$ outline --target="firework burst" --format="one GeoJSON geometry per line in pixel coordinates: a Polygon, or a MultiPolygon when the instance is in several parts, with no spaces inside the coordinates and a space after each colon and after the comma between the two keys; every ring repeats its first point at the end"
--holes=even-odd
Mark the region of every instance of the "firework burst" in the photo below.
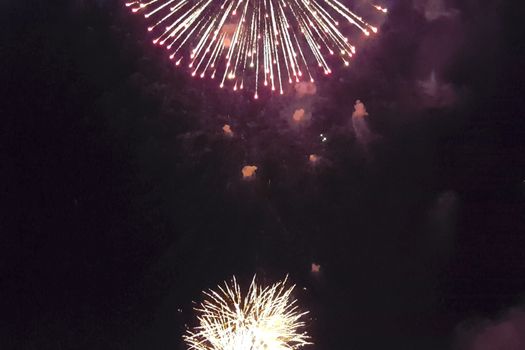
{"type": "Polygon", "coordinates": [[[300,312],[291,294],[295,286],[286,287],[286,279],[269,287],[264,287],[257,285],[254,277],[245,297],[241,294],[241,290],[234,277],[230,285],[225,282],[223,286],[218,286],[218,291],[211,290],[204,292],[205,300],[195,309],[198,315],[199,326],[187,331],[184,339],[190,349],[201,350],[291,350],[310,344],[310,338],[305,332],[301,331],[305,325],[301,318],[308,312],[300,312]]]}
{"type": "MultiPolygon", "coordinates": [[[[170,53],[170,58],[178,65],[187,65],[193,77],[218,79],[221,89],[228,81],[235,91],[243,89],[248,81],[254,84],[254,97],[257,98],[261,83],[273,91],[277,90],[282,94],[284,84],[298,82],[303,78],[314,82],[314,70],[320,69],[326,75],[331,73],[330,56],[337,56],[344,65],[349,65],[349,61],[356,51],[340,28],[351,26],[358,28],[365,36],[377,32],[377,28],[367,23],[338,0],[136,0],[125,4],[136,13],[142,13],[151,23],[147,30],[156,33],[154,43],[165,47],[170,53]]],[[[386,13],[386,9],[377,5],[370,5],[379,11],[386,13]]]]}

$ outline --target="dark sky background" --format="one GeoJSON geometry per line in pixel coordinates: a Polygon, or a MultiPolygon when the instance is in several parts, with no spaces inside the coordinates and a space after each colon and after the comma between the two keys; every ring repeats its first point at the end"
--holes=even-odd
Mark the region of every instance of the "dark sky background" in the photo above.
{"type": "Polygon", "coordinates": [[[245,283],[256,273],[261,282],[270,283],[288,275],[298,286],[296,297],[312,313],[309,327],[318,349],[525,350],[525,314],[522,308],[525,294],[525,138],[522,15],[508,1],[458,0],[390,0],[390,13],[376,38],[362,43],[350,70],[335,70],[331,79],[321,79],[314,95],[299,96],[290,90],[285,97],[264,96],[259,100],[220,90],[208,81],[195,81],[173,67],[163,52],[152,46],[142,21],[116,0],[44,2],[4,1],[0,4],[2,29],[0,131],[2,214],[0,218],[1,341],[4,349],[184,349],[181,339],[185,323],[194,324],[191,302],[200,300],[200,291],[236,275],[245,283]],[[368,114],[360,132],[352,118],[356,99],[364,101],[368,114]],[[298,127],[290,121],[293,111],[302,107],[310,118],[298,127]],[[258,165],[256,179],[243,181],[241,167],[258,165]],[[234,138],[224,137],[221,127],[227,122],[234,129],[234,138]],[[314,166],[308,162],[309,154],[318,154],[322,160],[314,166]],[[310,272],[312,261],[322,265],[319,275],[310,272]]]}

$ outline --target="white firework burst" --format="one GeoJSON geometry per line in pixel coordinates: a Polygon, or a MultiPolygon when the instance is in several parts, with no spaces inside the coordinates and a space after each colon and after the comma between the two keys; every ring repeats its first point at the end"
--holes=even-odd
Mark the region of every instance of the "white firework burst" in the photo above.
{"type": "Polygon", "coordinates": [[[184,339],[190,349],[201,350],[293,350],[312,343],[310,338],[304,330],[305,324],[303,318],[308,312],[300,311],[292,296],[292,292],[295,286],[286,287],[287,279],[266,287],[257,285],[254,277],[246,295],[244,297],[234,276],[230,284],[219,285],[217,291],[211,290],[204,292],[205,299],[196,309],[199,325],[187,331],[184,339]]]}

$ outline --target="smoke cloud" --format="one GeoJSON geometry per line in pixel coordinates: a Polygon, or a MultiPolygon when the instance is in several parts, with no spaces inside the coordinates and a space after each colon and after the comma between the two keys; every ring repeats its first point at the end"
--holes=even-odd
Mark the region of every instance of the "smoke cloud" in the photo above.
{"type": "Polygon", "coordinates": [[[298,123],[302,122],[305,118],[305,110],[302,108],[295,110],[292,117],[293,121],[298,123]]]}
{"type": "Polygon", "coordinates": [[[317,91],[317,89],[316,84],[312,82],[300,82],[295,84],[295,89],[297,97],[302,98],[300,97],[311,95],[315,95],[317,91]]]}
{"type": "Polygon", "coordinates": [[[460,326],[459,333],[458,346],[460,350],[520,350],[525,349],[525,311],[522,309],[511,309],[505,317],[499,321],[493,321],[485,320],[480,322],[473,326],[468,327],[464,326],[460,326]]]}
{"type": "Polygon", "coordinates": [[[233,137],[234,134],[232,130],[231,129],[230,125],[226,124],[222,127],[222,129],[224,133],[224,135],[228,136],[229,137],[233,137]]]}
{"type": "Polygon", "coordinates": [[[437,80],[435,71],[433,70],[427,80],[418,81],[417,84],[419,88],[420,93],[422,102],[424,106],[434,108],[446,107],[452,105],[456,100],[456,95],[453,88],[450,84],[442,83],[437,80]]]}
{"type": "Polygon", "coordinates": [[[354,106],[354,111],[352,115],[352,126],[357,140],[359,144],[366,147],[374,138],[373,134],[370,130],[367,124],[366,119],[368,113],[364,104],[359,100],[357,100],[354,106]]]}
{"type": "Polygon", "coordinates": [[[443,0],[415,0],[414,3],[414,8],[423,14],[427,21],[434,21],[441,18],[450,18],[455,17],[458,13],[457,9],[447,8],[443,0]]]}
{"type": "Polygon", "coordinates": [[[312,263],[311,264],[311,272],[314,273],[319,273],[321,268],[320,264],[318,264],[314,262],[312,263]]]}
{"type": "Polygon", "coordinates": [[[317,165],[321,159],[322,158],[318,155],[314,154],[310,154],[309,157],[309,162],[313,165],[317,165]]]}

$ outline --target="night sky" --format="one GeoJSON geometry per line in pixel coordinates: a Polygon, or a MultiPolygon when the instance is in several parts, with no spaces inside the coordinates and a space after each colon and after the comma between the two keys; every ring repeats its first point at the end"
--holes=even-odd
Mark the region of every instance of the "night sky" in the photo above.
{"type": "Polygon", "coordinates": [[[195,324],[192,302],[201,300],[201,291],[237,275],[244,287],[256,273],[260,283],[272,283],[287,276],[297,285],[295,296],[303,309],[310,310],[308,326],[317,350],[424,350],[525,350],[525,126],[522,15],[508,0],[388,0],[390,11],[376,38],[358,41],[358,53],[349,69],[337,68],[330,78],[320,78],[313,93],[300,94],[291,87],[283,97],[265,94],[256,102],[251,95],[222,90],[207,80],[196,80],[170,62],[165,52],[153,46],[141,17],[131,15],[121,0],[73,0],[69,1],[3,1],[0,6],[2,28],[0,130],[1,187],[0,244],[0,344],[3,349],[186,349],[182,339],[186,324],[195,324]],[[243,180],[241,170],[244,165],[258,166],[254,180],[243,180]],[[296,124],[291,116],[299,109],[305,110],[305,120],[296,124]],[[368,115],[359,117],[354,101],[361,100],[368,115]],[[233,138],[223,134],[223,124],[231,125],[233,138]],[[321,265],[319,274],[311,271],[312,262],[321,265]],[[310,153],[319,156],[316,165],[309,161],[310,153]]]}

